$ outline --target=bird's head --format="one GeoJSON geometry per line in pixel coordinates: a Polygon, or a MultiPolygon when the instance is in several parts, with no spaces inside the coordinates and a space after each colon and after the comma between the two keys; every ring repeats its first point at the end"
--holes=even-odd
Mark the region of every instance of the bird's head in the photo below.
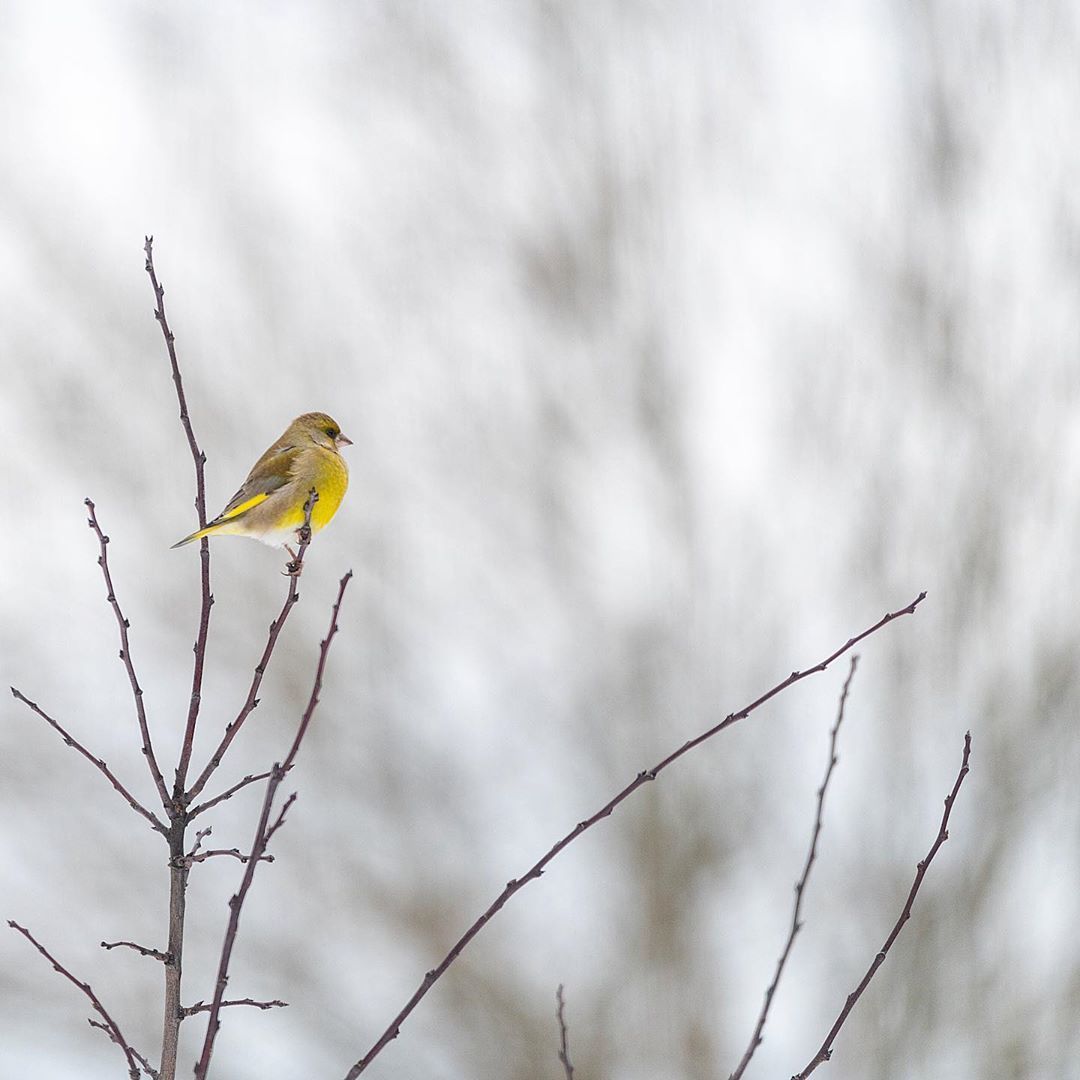
{"type": "Polygon", "coordinates": [[[337,452],[342,445],[351,445],[352,441],[342,433],[341,429],[335,420],[325,413],[315,412],[301,415],[291,424],[288,434],[300,440],[308,438],[318,445],[337,452]]]}

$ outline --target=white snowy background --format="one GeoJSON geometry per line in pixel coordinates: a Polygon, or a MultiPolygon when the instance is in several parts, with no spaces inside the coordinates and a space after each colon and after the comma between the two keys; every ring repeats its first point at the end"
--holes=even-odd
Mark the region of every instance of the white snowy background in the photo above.
{"type": "MultiPolygon", "coordinates": [[[[833,1079],[1080,1078],[1080,687],[1080,80],[1080,13],[1074,3],[565,2],[165,4],[12,1],[0,10],[0,353],[6,523],[0,603],[3,676],[74,731],[148,802],[153,800],[82,498],[96,500],[160,758],[174,762],[186,709],[197,608],[197,552],[168,545],[194,527],[192,472],[140,249],[151,232],[215,513],[295,413],[323,408],[353,437],[349,498],[309,553],[301,594],[252,717],[213,790],[282,756],[306,697],[338,577],[354,569],[319,711],[288,787],[300,795],[245,908],[229,993],[290,1001],[287,1011],[227,1011],[212,1075],[237,1080],[341,1078],[470,921],[561,834],[673,748],[926,589],[923,607],[863,645],[800,936],[749,1077],[789,1076],[808,1062],[898,914],[973,731],[973,769],[909,923],[819,1073],[833,1079]]],[[[576,1075],[617,1080],[726,1077],[742,1054],[785,935],[846,660],[685,757],[570,848],[482,932],[367,1073],[388,1080],[558,1079],[554,987],[564,982],[576,1075]]],[[[121,937],[164,947],[165,848],[95,772],[17,700],[0,708],[0,915],[28,926],[100,995],[133,1043],[154,1058],[160,1038],[160,965],[97,942],[121,937]]],[[[0,1076],[44,1080],[124,1076],[122,1057],[86,1020],[84,999],[6,926],[0,936],[0,1076]]],[[[215,604],[197,763],[238,708],[285,588],[279,553],[243,540],[212,544],[215,604]]],[[[238,863],[219,858],[192,871],[184,1000],[208,998],[238,863]]],[[[215,846],[248,846],[261,793],[251,788],[213,817],[215,846]]],[[[182,1075],[189,1076],[204,1024],[185,1023],[182,1075]]]]}

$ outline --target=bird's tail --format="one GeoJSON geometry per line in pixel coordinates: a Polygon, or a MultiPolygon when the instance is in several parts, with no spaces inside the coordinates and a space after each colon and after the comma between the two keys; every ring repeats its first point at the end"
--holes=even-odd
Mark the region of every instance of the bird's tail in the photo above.
{"type": "Polygon", "coordinates": [[[172,545],[170,549],[175,549],[210,535],[218,531],[221,522],[212,523],[201,529],[194,532],[172,545]]]}

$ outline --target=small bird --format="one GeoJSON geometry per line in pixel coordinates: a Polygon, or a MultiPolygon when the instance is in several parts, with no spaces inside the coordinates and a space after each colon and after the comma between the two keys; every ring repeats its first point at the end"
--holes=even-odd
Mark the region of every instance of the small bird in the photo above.
{"type": "Polygon", "coordinates": [[[319,496],[311,512],[311,532],[316,533],[331,520],[340,505],[348,486],[348,469],[339,447],[352,444],[334,420],[326,413],[312,412],[296,417],[278,440],[261,456],[222,513],[205,526],[171,546],[175,548],[210,535],[239,535],[259,540],[271,546],[284,547],[295,560],[296,556],[289,545],[304,522],[305,504],[313,487],[319,496]]]}

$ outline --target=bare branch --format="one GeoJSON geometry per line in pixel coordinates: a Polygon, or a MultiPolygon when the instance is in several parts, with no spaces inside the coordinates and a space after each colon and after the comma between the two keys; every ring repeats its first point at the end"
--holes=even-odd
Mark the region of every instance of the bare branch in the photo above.
{"type": "Polygon", "coordinates": [[[113,611],[118,625],[120,640],[120,656],[128,675],[135,703],[138,722],[142,740],[142,751],[146,759],[163,805],[170,817],[176,812],[167,790],[153,750],[145,710],[142,690],[138,682],[131,657],[128,635],[129,622],[124,616],[116,598],[107,559],[108,536],[104,534],[96,518],[95,504],[87,497],[84,502],[89,512],[88,524],[98,538],[100,549],[99,562],[107,589],[107,599],[113,611]]]}
{"type": "Polygon", "coordinates": [[[96,757],[56,721],[41,709],[37,704],[26,697],[16,687],[10,687],[13,696],[24,703],[35,713],[47,722],[61,737],[65,744],[75,749],[98,768],[115,789],[135,811],[147,820],[153,829],[164,834],[167,828],[159,818],[135,799],[128,790],[117,778],[102,759],[96,757]]]}
{"type": "MultiPolygon", "coordinates": [[[[338,617],[345,590],[352,576],[349,570],[340,581],[327,635],[321,643],[312,690],[291,747],[284,760],[272,768],[251,851],[239,889],[229,902],[230,913],[217,974],[214,997],[208,1010],[209,1016],[202,1052],[195,1069],[196,1080],[203,1080],[207,1077],[215,1040],[220,1026],[219,1014],[223,1005],[231,956],[236,940],[242,907],[252,884],[256,868],[272,836],[283,825],[286,814],[296,797],[294,793],[288,797],[274,821],[270,821],[273,803],[278,788],[293,765],[317,707],[330,646],[338,630],[338,617]]],[[[305,545],[303,536],[297,562],[301,562],[305,545]]],[[[313,500],[309,500],[307,511],[308,517],[313,500]]]]}
{"type": "MultiPolygon", "coordinates": [[[[288,1003],[280,1000],[260,1001],[249,998],[225,1000],[220,1003],[221,1008],[240,1006],[248,1006],[263,1010],[288,1007],[288,1003]]],[[[212,1005],[200,1001],[191,1006],[186,1007],[182,1010],[184,1017],[192,1016],[202,1012],[210,1012],[212,1005]]]]}
{"type": "Polygon", "coordinates": [[[139,1066],[135,1053],[89,984],[80,981],[43,946],[36,939],[29,930],[9,919],[8,926],[22,934],[52,966],[54,970],[83,992],[90,1001],[94,1009],[102,1019],[106,1031],[124,1054],[128,1063],[130,1080],[140,1080],[139,1066]]]}
{"type": "MultiPolygon", "coordinates": [[[[205,489],[205,454],[198,445],[191,424],[175,347],[175,337],[168,324],[164,304],[164,288],[158,281],[153,260],[153,236],[146,236],[144,246],[146,258],[145,268],[150,278],[155,297],[155,317],[159,324],[167,347],[182,423],[194,464],[196,487],[195,505],[200,528],[207,524],[205,489]]],[[[214,601],[210,585],[210,556],[208,540],[204,536],[200,545],[201,573],[201,600],[199,624],[195,646],[192,685],[184,738],[174,784],[174,798],[179,800],[183,793],[192,752],[196,725],[201,702],[201,692],[211,609],[214,601]]]]}
{"type": "Polygon", "coordinates": [[[808,855],[801,875],[795,887],[795,901],[789,933],[778,962],[773,979],[766,991],[765,999],[749,1044],[737,1068],[731,1075],[730,1080],[740,1080],[754,1053],[762,1041],[762,1034],[775,993],[797,935],[803,926],[800,920],[801,909],[807,882],[816,857],[818,840],[822,829],[824,799],[832,774],[837,763],[837,742],[839,730],[843,720],[847,698],[859,659],[857,655],[852,655],[849,671],[842,688],[836,721],[830,732],[829,759],[822,783],[817,792],[816,813],[808,855]]]}
{"type": "Polygon", "coordinates": [[[793,1076],[791,1080],[804,1080],[822,1063],[831,1059],[833,1043],[856,1003],[881,965],[906,922],[910,918],[913,904],[928,868],[942,844],[948,839],[948,823],[954,803],[964,779],[969,771],[969,762],[971,747],[971,731],[965,734],[961,767],[951,791],[944,800],[944,811],[938,833],[928,853],[917,865],[917,871],[902,911],[882,947],[874,958],[856,989],[846,997],[845,1003],[816,1055],[801,1072],[793,1076]]]}
{"type": "Polygon", "coordinates": [[[364,1056],[352,1066],[346,1075],[346,1080],[355,1080],[375,1058],[400,1033],[400,1026],[469,943],[512,896],[532,880],[540,877],[549,863],[568,845],[604,818],[637,789],[655,778],[662,770],[689,751],[750,714],[763,704],[790,686],[814,673],[823,671],[834,661],[857,644],[899,617],[913,613],[926,596],[925,590],[905,607],[887,614],[872,626],[850,639],[822,661],[802,671],[795,671],[741,710],[729,714],[721,721],[700,735],[686,742],[650,769],[642,771],[620,791],[590,817],[580,822],[568,833],[559,840],[521,877],[510,881],[492,903],[461,936],[438,965],[426,973],[419,987],[364,1056]]]}
{"type": "MultiPolygon", "coordinates": [[[[211,610],[214,600],[211,590],[209,543],[204,537],[200,545],[201,600],[198,630],[195,643],[191,693],[180,755],[174,776],[173,795],[176,816],[168,834],[170,879],[168,949],[165,971],[165,994],[161,1059],[161,1080],[174,1080],[179,1041],[180,1007],[187,877],[191,867],[184,862],[184,834],[187,822],[183,816],[187,801],[184,794],[199,711],[211,610]]],[[[157,277],[153,260],[153,237],[145,236],[145,267],[155,296],[155,314],[166,344],[182,424],[193,461],[196,491],[194,503],[200,528],[206,525],[205,456],[198,444],[192,428],[175,347],[175,338],[167,320],[164,303],[164,289],[157,277]]]]}
{"type": "MultiPolygon", "coordinates": [[[[209,849],[198,854],[188,856],[187,861],[191,864],[203,862],[212,857],[225,856],[233,857],[242,863],[247,863],[250,857],[236,848],[230,849],[209,849]]],[[[261,861],[274,862],[274,856],[265,854],[259,857],[261,861]]]]}
{"type": "MultiPolygon", "coordinates": [[[[254,673],[247,697],[235,719],[228,724],[221,740],[204,769],[187,793],[185,801],[190,802],[199,795],[223,759],[226,752],[247,718],[259,703],[257,694],[284,624],[293,607],[299,599],[298,583],[305,553],[311,541],[310,519],[318,495],[312,488],[304,507],[304,523],[298,531],[300,535],[300,544],[296,559],[289,564],[290,569],[288,591],[282,608],[277,618],[270,624],[268,640],[254,673]]],[[[210,806],[227,798],[251,778],[246,778],[240,785],[199,808],[195,813],[201,812],[210,806]]]]}
{"type": "Polygon", "coordinates": [[[256,774],[249,774],[241,780],[217,796],[204,803],[200,804],[188,811],[188,817],[189,821],[208,810],[226,800],[243,788],[252,784],[268,778],[271,774],[269,770],[256,774]]]}
{"type": "Polygon", "coordinates": [[[99,946],[109,951],[119,947],[124,947],[132,949],[146,957],[153,958],[162,962],[167,962],[168,958],[167,954],[153,948],[145,947],[129,941],[123,940],[112,942],[101,941],[99,946]]]}
{"type": "MultiPolygon", "coordinates": [[[[159,1072],[151,1066],[146,1058],[136,1049],[132,1047],[132,1053],[138,1062],[141,1068],[153,1080],[159,1080],[159,1072]]],[[[114,1042],[116,1041],[111,1031],[105,1024],[90,1017],[86,1019],[90,1026],[103,1032],[114,1042]]]]}
{"type": "Polygon", "coordinates": [[[203,840],[212,834],[212,827],[209,826],[205,828],[197,831],[193,845],[186,857],[189,862],[199,853],[203,840]]]}
{"type": "Polygon", "coordinates": [[[564,1007],[563,984],[559,984],[556,993],[556,1015],[560,1036],[560,1048],[558,1054],[558,1058],[564,1069],[565,1080],[573,1080],[574,1069],[569,1056],[568,1045],[568,1031],[564,1016],[564,1007]]]}

